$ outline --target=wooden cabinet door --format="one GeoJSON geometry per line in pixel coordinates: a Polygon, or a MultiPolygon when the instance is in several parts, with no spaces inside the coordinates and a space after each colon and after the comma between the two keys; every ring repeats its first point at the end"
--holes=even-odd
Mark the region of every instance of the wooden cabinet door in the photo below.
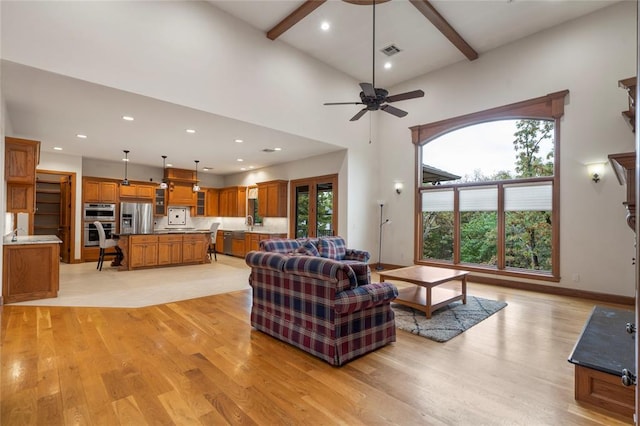
{"type": "Polygon", "coordinates": [[[237,217],[246,217],[247,193],[247,188],[245,187],[239,187],[237,191],[237,217]]]}
{"type": "Polygon", "coordinates": [[[155,186],[147,185],[136,185],[136,196],[139,198],[149,199],[153,199],[155,194],[155,190],[156,188],[155,186]]]}
{"type": "Polygon", "coordinates": [[[100,194],[100,190],[101,182],[85,180],[83,183],[83,198],[84,202],[101,202],[100,194]]]}
{"type": "Polygon", "coordinates": [[[206,212],[206,196],[207,192],[206,190],[196,191],[196,205],[194,209],[193,210],[194,216],[205,216],[206,212]]]}
{"type": "Polygon", "coordinates": [[[154,266],[158,264],[158,247],[157,243],[153,244],[154,243],[150,243],[145,245],[144,258],[144,266],[154,266]]]}
{"type": "Polygon", "coordinates": [[[158,264],[161,265],[177,264],[182,262],[182,245],[183,235],[160,235],[158,238],[158,264]]]}
{"type": "Polygon", "coordinates": [[[7,183],[7,212],[22,212],[33,213],[35,201],[34,194],[34,185],[17,184],[7,183]]]}
{"type": "Polygon", "coordinates": [[[261,217],[287,217],[287,191],[288,181],[280,180],[256,184],[258,187],[258,212],[261,217]]]}
{"type": "Polygon", "coordinates": [[[232,255],[238,257],[244,257],[245,255],[245,240],[243,239],[233,239],[232,242],[232,255]]]}
{"type": "Polygon", "coordinates": [[[222,253],[223,251],[224,240],[223,231],[218,230],[216,237],[216,249],[218,253],[222,253]]]}
{"type": "Polygon", "coordinates": [[[166,193],[166,189],[156,188],[155,191],[154,214],[156,216],[166,216],[167,214],[166,193]]]}
{"type": "Polygon", "coordinates": [[[171,183],[169,187],[168,194],[168,205],[189,206],[195,206],[196,202],[195,194],[192,189],[192,184],[175,183],[171,183]]]}
{"type": "Polygon", "coordinates": [[[142,267],[145,263],[145,256],[146,244],[142,243],[131,243],[129,253],[129,264],[131,268],[142,267]]]}
{"type": "Polygon", "coordinates": [[[183,261],[184,263],[193,262],[196,258],[196,251],[195,242],[191,241],[184,241],[183,244],[183,248],[182,253],[183,261]]]}
{"type": "Polygon", "coordinates": [[[137,194],[137,190],[135,185],[129,184],[131,185],[122,185],[121,183],[119,190],[119,194],[121,198],[136,198],[137,194]]]}
{"type": "Polygon", "coordinates": [[[206,207],[206,216],[220,216],[219,205],[219,190],[214,188],[207,188],[206,207]]]}
{"type": "Polygon", "coordinates": [[[39,150],[40,142],[36,141],[6,137],[5,140],[5,180],[9,183],[35,184],[35,172],[39,159],[39,150]]]}
{"type": "Polygon", "coordinates": [[[115,182],[100,182],[99,189],[100,187],[99,197],[99,201],[105,203],[116,203],[118,199],[117,194],[118,184],[115,182]]]}

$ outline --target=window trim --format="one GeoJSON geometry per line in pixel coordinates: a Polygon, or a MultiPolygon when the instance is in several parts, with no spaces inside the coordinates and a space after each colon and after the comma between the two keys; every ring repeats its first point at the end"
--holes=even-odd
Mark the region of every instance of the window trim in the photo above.
{"type": "MultiPolygon", "coordinates": [[[[412,142],[415,148],[415,176],[416,188],[414,204],[414,263],[435,266],[445,266],[450,268],[489,273],[500,275],[560,282],[560,276],[560,172],[560,124],[564,111],[565,98],[569,94],[569,90],[564,90],[540,97],[426,124],[410,127],[412,142]],[[554,164],[552,204],[553,202],[552,220],[557,226],[552,227],[552,268],[551,273],[538,273],[528,270],[519,271],[512,269],[499,269],[495,267],[484,267],[459,263],[459,259],[454,258],[454,262],[426,260],[421,258],[422,236],[422,211],[421,194],[425,187],[422,183],[421,174],[422,164],[421,147],[442,135],[467,126],[504,119],[529,119],[550,120],[554,121],[554,164]]],[[[459,224],[454,217],[454,233],[459,232],[459,224]]],[[[538,179],[518,179],[517,182],[522,183],[538,179]]],[[[498,246],[499,260],[499,265],[502,258],[500,253],[503,249],[498,246]]],[[[442,189],[455,185],[440,185],[442,189]]],[[[512,181],[498,181],[501,185],[512,181]]],[[[505,232],[500,227],[497,232],[505,232]]],[[[485,185],[490,182],[479,183],[485,185]]]]}

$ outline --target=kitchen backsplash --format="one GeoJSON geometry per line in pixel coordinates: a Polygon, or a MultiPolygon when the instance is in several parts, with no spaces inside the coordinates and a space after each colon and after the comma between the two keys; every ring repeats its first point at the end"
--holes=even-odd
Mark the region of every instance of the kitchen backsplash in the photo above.
{"type": "MultiPolygon", "coordinates": [[[[182,228],[209,229],[213,222],[218,222],[221,224],[219,229],[224,230],[248,230],[246,223],[246,218],[240,217],[191,217],[190,212],[190,208],[186,208],[186,223],[183,225],[169,225],[168,216],[158,217],[154,219],[154,229],[182,228]]],[[[263,226],[253,226],[253,231],[268,233],[288,233],[288,218],[263,218],[263,226]]]]}

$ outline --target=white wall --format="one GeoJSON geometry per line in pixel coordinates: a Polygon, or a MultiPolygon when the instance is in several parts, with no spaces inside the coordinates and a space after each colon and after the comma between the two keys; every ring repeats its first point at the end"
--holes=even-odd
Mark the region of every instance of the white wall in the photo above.
{"type": "Polygon", "coordinates": [[[627,108],[626,92],[617,86],[618,80],[635,75],[636,43],[635,2],[622,2],[582,18],[481,55],[477,61],[460,63],[395,87],[391,93],[422,88],[427,95],[422,99],[406,103],[411,122],[383,116],[380,125],[381,139],[386,142],[379,153],[381,161],[388,167],[381,167],[380,187],[391,192],[394,179],[404,180],[406,190],[389,204],[388,212],[393,221],[385,238],[384,260],[390,263],[411,264],[413,259],[413,237],[414,233],[415,155],[408,127],[423,124],[524,100],[566,89],[570,91],[561,125],[561,249],[560,253],[561,287],[629,296],[634,296],[634,273],[631,263],[634,233],[625,225],[625,210],[621,203],[626,196],[609,166],[598,185],[591,181],[587,175],[585,163],[607,160],[607,154],[634,151],[633,134],[620,113],[627,108]],[[579,274],[580,282],[572,281],[572,274],[579,274]]]}

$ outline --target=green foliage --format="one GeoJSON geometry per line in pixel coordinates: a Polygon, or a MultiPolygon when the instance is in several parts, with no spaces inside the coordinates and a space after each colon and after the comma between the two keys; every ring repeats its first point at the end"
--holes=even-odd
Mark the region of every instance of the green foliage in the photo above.
{"type": "Polygon", "coordinates": [[[423,212],[423,258],[439,259],[444,260],[453,260],[453,212],[423,212]]]}
{"type": "Polygon", "coordinates": [[[553,148],[543,158],[539,154],[541,143],[546,140],[552,140],[553,134],[554,122],[543,120],[520,120],[516,122],[517,131],[514,135],[516,139],[513,141],[514,149],[516,152],[516,171],[518,177],[553,176],[553,148]]]}
{"type": "Polygon", "coordinates": [[[497,212],[477,211],[479,212],[460,212],[461,231],[460,240],[461,238],[460,250],[461,262],[481,264],[496,264],[497,254],[497,212]]]}

